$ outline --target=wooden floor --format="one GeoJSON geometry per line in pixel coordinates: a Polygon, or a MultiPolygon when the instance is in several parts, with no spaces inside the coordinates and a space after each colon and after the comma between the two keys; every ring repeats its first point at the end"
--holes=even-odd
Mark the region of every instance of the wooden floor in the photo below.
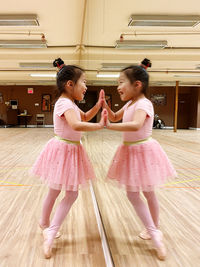
{"type": "MultiPolygon", "coordinates": [[[[125,192],[104,182],[105,175],[112,157],[118,145],[121,141],[121,134],[104,130],[96,133],[88,133],[84,135],[83,141],[93,163],[98,178],[94,185],[95,192],[112,258],[115,267],[178,266],[185,267],[200,266],[200,193],[200,131],[179,131],[175,135],[172,131],[160,130],[154,131],[154,137],[161,143],[177,170],[179,177],[168,182],[165,187],[157,191],[161,206],[161,227],[165,237],[165,242],[168,249],[168,259],[164,262],[157,261],[150,242],[141,240],[137,236],[142,226],[126,197],[125,192]]],[[[80,192],[79,197],[70,212],[62,227],[63,237],[55,242],[54,251],[55,256],[49,260],[44,260],[42,252],[42,239],[37,223],[41,210],[42,201],[47,191],[46,187],[37,180],[28,175],[28,171],[47,140],[53,136],[53,129],[28,129],[0,129],[0,245],[0,267],[33,267],[45,267],[49,266],[70,267],[102,267],[106,266],[93,207],[91,195],[89,190],[80,192]]]]}
{"type": "MultiPolygon", "coordinates": [[[[46,186],[41,184],[38,179],[29,176],[28,171],[47,140],[53,136],[53,129],[0,129],[0,221],[0,267],[80,267],[89,267],[93,266],[102,267],[106,267],[101,245],[101,241],[98,230],[91,197],[89,189],[80,193],[78,198],[71,210],[62,228],[63,235],[60,239],[56,240],[53,252],[57,255],[49,260],[44,259],[42,251],[42,238],[40,230],[37,223],[41,212],[42,201],[47,191],[46,186]],[[26,185],[28,186],[16,186],[12,183],[26,185]]],[[[59,198],[63,197],[63,193],[59,198]]]]}
{"type": "Polygon", "coordinates": [[[141,240],[137,236],[142,228],[141,224],[127,198],[124,191],[109,184],[105,184],[104,180],[110,162],[118,145],[121,141],[121,134],[104,130],[97,134],[87,133],[87,141],[86,146],[95,168],[98,180],[95,186],[95,191],[112,256],[116,267],[130,267],[135,266],[139,267],[158,266],[181,267],[200,266],[200,181],[200,132],[196,131],[180,130],[176,133],[172,131],[162,130],[154,130],[153,137],[159,141],[167,153],[174,165],[179,175],[175,180],[169,181],[169,185],[162,189],[158,190],[158,195],[161,207],[161,213],[160,224],[165,237],[165,242],[168,249],[168,257],[165,263],[157,260],[151,248],[151,242],[141,240]]]}

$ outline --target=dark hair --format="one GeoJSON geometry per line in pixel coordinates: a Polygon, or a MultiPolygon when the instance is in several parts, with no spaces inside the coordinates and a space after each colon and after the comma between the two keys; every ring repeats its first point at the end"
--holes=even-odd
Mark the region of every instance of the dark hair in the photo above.
{"type": "Polygon", "coordinates": [[[79,79],[83,73],[84,71],[83,69],[77,66],[73,65],[65,65],[63,60],[59,58],[55,60],[54,59],[53,66],[54,66],[59,68],[60,70],[58,71],[56,80],[57,86],[57,97],[59,97],[64,91],[65,93],[65,86],[66,82],[70,80],[74,82],[76,85],[76,83],[79,79]]]}
{"type": "Polygon", "coordinates": [[[145,96],[146,95],[149,84],[149,75],[146,70],[145,68],[150,67],[151,67],[151,61],[145,58],[141,63],[141,65],[132,65],[127,67],[121,70],[125,73],[125,74],[131,83],[132,83],[138,80],[142,82],[143,87],[142,94],[143,92],[145,96]]]}

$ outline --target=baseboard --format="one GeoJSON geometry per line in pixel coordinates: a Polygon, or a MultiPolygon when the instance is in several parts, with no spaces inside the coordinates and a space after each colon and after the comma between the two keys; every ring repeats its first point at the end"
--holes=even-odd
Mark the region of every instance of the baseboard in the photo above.
{"type": "Polygon", "coordinates": [[[200,128],[190,127],[188,128],[191,130],[200,130],[200,128]]]}
{"type": "Polygon", "coordinates": [[[164,129],[168,129],[173,130],[175,128],[172,126],[165,126],[164,129]]]}
{"type": "MultiPolygon", "coordinates": [[[[38,125],[40,126],[34,125],[27,125],[27,128],[52,128],[55,126],[51,125],[38,125]]],[[[21,128],[25,128],[25,125],[18,125],[17,127],[21,128]]]]}

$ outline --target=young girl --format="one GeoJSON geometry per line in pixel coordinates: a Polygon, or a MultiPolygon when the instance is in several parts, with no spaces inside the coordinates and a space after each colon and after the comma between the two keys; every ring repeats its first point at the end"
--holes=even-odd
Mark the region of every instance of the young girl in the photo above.
{"type": "Polygon", "coordinates": [[[175,176],[176,173],[167,156],[157,141],[151,138],[154,113],[152,104],[145,96],[148,88],[149,78],[147,71],[141,66],[131,66],[122,70],[119,79],[118,92],[122,101],[128,101],[126,105],[115,114],[104,101],[104,106],[107,110],[107,114],[104,119],[107,120],[106,125],[109,130],[123,131],[123,144],[120,145],[115,155],[107,175],[110,180],[115,180],[126,188],[128,198],[132,204],[137,214],[145,226],[146,230],[139,235],[144,239],[152,239],[157,252],[157,255],[160,260],[164,260],[166,256],[166,250],[162,240],[162,232],[158,230],[159,224],[159,205],[154,190],[155,186],[163,184],[167,177],[175,176]],[[143,191],[143,194],[147,200],[148,208],[140,197],[140,191],[143,191]],[[112,122],[117,122],[123,118],[123,123],[109,123],[108,117],[112,122]]]}
{"type": "Polygon", "coordinates": [[[53,240],[56,236],[61,225],[69,211],[72,205],[78,197],[78,190],[81,185],[85,187],[89,180],[95,177],[93,169],[86,153],[83,147],[80,143],[81,135],[81,131],[93,131],[102,129],[104,124],[102,120],[98,123],[90,123],[86,122],[95,116],[101,107],[105,92],[101,91],[98,102],[92,109],[85,113],[80,110],[74,102],[75,100],[82,101],[87,90],[84,71],[79,67],[65,64],[60,58],[53,63],[59,67],[62,66],[57,74],[57,88],[59,97],[55,105],[53,117],[54,123],[54,129],[55,137],[48,142],[36,161],[32,170],[33,174],[40,176],[43,181],[49,186],[49,191],[44,201],[41,218],[39,224],[43,230],[44,242],[43,247],[45,258],[51,258],[53,240]],[[56,209],[55,215],[50,223],[50,215],[56,199],[61,191],[62,188],[65,192],[65,196],[56,209]]]}

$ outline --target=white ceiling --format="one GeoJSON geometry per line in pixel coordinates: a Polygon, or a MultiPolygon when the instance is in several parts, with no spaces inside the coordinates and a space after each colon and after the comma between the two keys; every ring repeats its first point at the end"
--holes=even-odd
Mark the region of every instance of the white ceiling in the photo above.
{"type": "MultiPolygon", "coordinates": [[[[178,72],[165,72],[169,69],[175,69],[188,71],[195,70],[196,66],[200,63],[200,26],[193,28],[139,27],[128,27],[128,21],[131,14],[141,14],[196,15],[200,15],[200,0],[178,0],[174,1],[170,0],[166,1],[156,0],[142,0],[138,1],[134,0],[86,0],[61,0],[57,1],[49,0],[36,0],[32,1],[18,0],[20,1],[8,0],[1,3],[1,7],[0,14],[37,14],[40,25],[39,27],[0,27],[0,40],[5,39],[41,39],[40,35],[35,35],[35,33],[44,33],[48,45],[48,49],[0,49],[0,84],[47,84],[55,81],[53,78],[34,78],[30,77],[30,73],[36,72],[43,73],[52,73],[52,70],[40,71],[42,70],[24,70],[19,67],[19,62],[51,62],[57,57],[62,57],[67,64],[78,64],[87,69],[87,76],[89,81],[103,80],[100,78],[96,78],[97,70],[101,70],[101,63],[139,63],[145,56],[152,60],[152,71],[150,75],[152,82],[167,82],[179,80],[185,83],[191,83],[200,84],[200,73],[194,73],[197,77],[186,78],[180,77],[174,77],[175,74],[182,75],[186,73],[178,72]],[[117,41],[122,33],[132,33],[136,35],[123,38],[138,40],[167,40],[170,48],[162,50],[119,50],[114,48],[116,39],[117,41]],[[81,35],[84,28],[81,53],[78,45],[81,43],[81,35]],[[86,9],[85,20],[83,24],[84,4],[86,2],[86,9]],[[163,70],[163,72],[154,72],[157,70],[163,70]],[[193,32],[198,34],[190,34],[193,32]]],[[[104,84],[105,77],[102,82],[104,84]]]]}

